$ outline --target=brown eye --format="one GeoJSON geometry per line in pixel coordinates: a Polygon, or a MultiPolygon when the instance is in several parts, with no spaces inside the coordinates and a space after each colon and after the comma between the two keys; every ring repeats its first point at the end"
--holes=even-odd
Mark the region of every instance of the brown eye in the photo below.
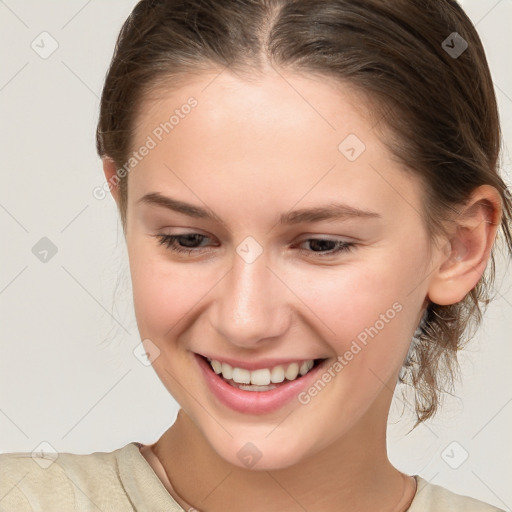
{"type": "Polygon", "coordinates": [[[300,249],[301,253],[307,256],[320,257],[328,257],[342,252],[346,252],[355,249],[355,243],[342,241],[342,240],[311,238],[301,242],[301,244],[307,243],[310,247],[310,250],[304,249],[300,249]]]}
{"type": "Polygon", "coordinates": [[[198,233],[186,233],[184,234],[175,235],[161,234],[155,235],[159,240],[159,245],[165,245],[170,250],[179,253],[185,253],[189,255],[195,252],[201,252],[200,244],[203,240],[210,238],[198,233]]]}

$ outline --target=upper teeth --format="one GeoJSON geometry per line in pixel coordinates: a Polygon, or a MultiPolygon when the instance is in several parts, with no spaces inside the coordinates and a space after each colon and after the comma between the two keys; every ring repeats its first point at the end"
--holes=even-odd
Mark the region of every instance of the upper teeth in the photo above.
{"type": "Polygon", "coordinates": [[[288,366],[279,365],[272,368],[264,368],[251,371],[250,370],[234,367],[226,363],[208,359],[215,373],[220,374],[227,380],[233,379],[234,382],[244,384],[250,384],[262,386],[268,385],[271,383],[279,383],[283,382],[285,378],[290,381],[297,378],[299,374],[304,376],[314,365],[314,360],[309,360],[301,362],[294,362],[287,365],[288,366]]]}

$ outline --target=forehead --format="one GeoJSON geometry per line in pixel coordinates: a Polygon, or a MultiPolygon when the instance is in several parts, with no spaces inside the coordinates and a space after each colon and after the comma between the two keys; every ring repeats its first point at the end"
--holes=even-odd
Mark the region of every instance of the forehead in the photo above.
{"type": "MultiPolygon", "coordinates": [[[[161,123],[169,119],[175,111],[188,110],[185,106],[192,96],[198,103],[191,113],[194,130],[201,129],[196,135],[203,137],[205,144],[211,139],[205,136],[215,131],[230,129],[231,141],[236,137],[237,147],[248,148],[255,146],[255,134],[261,140],[266,135],[274,141],[278,134],[280,141],[287,139],[295,143],[299,137],[310,140],[310,147],[316,147],[322,138],[324,145],[334,142],[334,146],[343,132],[356,131],[360,137],[368,139],[366,132],[372,129],[371,110],[367,97],[348,83],[340,83],[326,77],[271,70],[266,73],[248,77],[240,77],[225,69],[191,76],[188,80],[183,76],[170,88],[160,87],[148,95],[139,109],[136,133],[136,139],[151,132],[161,123]]],[[[173,138],[177,139],[184,128],[177,130],[177,123],[173,128],[173,138]]],[[[179,124],[186,124],[180,122],[185,118],[180,116],[179,124]]]]}
{"type": "Polygon", "coordinates": [[[192,77],[171,90],[161,89],[143,104],[138,120],[133,147],[138,149],[151,139],[154,146],[129,176],[130,189],[139,197],[150,192],[179,192],[183,199],[211,198],[217,194],[234,202],[244,197],[240,210],[271,207],[276,204],[290,207],[299,201],[302,207],[322,199],[345,199],[348,204],[370,209],[383,208],[398,195],[413,196],[413,184],[376,135],[370,106],[364,95],[347,84],[340,84],[318,77],[281,72],[270,72],[250,81],[225,70],[192,77]]]}

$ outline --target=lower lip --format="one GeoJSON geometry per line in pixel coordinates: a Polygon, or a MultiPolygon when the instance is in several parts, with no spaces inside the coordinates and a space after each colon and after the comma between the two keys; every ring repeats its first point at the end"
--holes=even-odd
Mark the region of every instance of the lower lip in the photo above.
{"type": "Polygon", "coordinates": [[[210,390],[217,398],[221,403],[236,411],[247,414],[262,414],[271,412],[277,410],[295,398],[302,391],[313,383],[328,361],[324,360],[305,375],[293,381],[288,381],[269,391],[247,391],[241,390],[229,384],[221,377],[214,372],[210,364],[201,356],[195,353],[195,357],[204,376],[207,384],[210,390]]]}

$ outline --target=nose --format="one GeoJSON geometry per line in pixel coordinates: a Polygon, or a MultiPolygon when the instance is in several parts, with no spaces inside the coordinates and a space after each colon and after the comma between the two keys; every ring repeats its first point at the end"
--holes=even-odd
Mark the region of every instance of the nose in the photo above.
{"type": "Polygon", "coordinates": [[[234,254],[233,265],[231,269],[221,282],[221,286],[217,287],[211,314],[211,323],[222,338],[234,345],[245,348],[255,348],[283,335],[289,327],[291,313],[289,300],[292,294],[269,266],[264,253],[251,263],[247,263],[238,254],[234,254]]]}

